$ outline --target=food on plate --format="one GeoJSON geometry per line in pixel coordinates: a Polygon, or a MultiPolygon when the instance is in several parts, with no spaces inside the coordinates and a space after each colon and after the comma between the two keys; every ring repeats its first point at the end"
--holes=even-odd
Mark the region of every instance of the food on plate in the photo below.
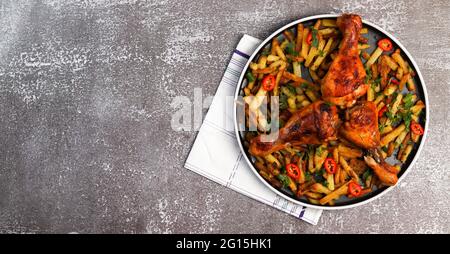
{"type": "Polygon", "coordinates": [[[264,156],[280,150],[288,146],[296,146],[308,144],[319,144],[336,139],[337,127],[339,119],[338,119],[336,106],[328,104],[322,101],[317,101],[293,113],[286,124],[279,131],[279,133],[274,133],[274,140],[268,142],[263,139],[265,138],[269,140],[270,136],[265,134],[261,134],[250,141],[250,153],[256,156],[264,156]]]}
{"type": "Polygon", "coordinates": [[[399,48],[389,38],[380,38],[373,43],[368,40],[369,29],[363,26],[360,16],[353,14],[344,14],[336,19],[319,19],[311,23],[299,24],[284,31],[263,48],[250,65],[245,77],[247,84],[243,89],[247,130],[243,132],[244,145],[255,161],[254,165],[260,175],[276,188],[302,201],[317,205],[334,205],[338,201],[365,197],[378,189],[396,184],[403,164],[407,161],[424,132],[424,103],[417,92],[415,81],[415,73],[399,48]],[[274,101],[279,109],[279,118],[271,119],[271,105],[274,101]],[[273,123],[279,127],[273,131],[273,123]],[[250,130],[250,124],[258,128],[250,130]]]}
{"type": "Polygon", "coordinates": [[[327,72],[327,73],[321,82],[321,91],[324,100],[340,106],[350,107],[355,103],[358,98],[366,94],[369,85],[365,83],[366,73],[360,57],[358,46],[358,40],[360,36],[360,31],[362,27],[362,22],[360,17],[356,15],[345,14],[337,19],[337,24],[342,34],[342,39],[340,43],[340,47],[327,72]]]}
{"type": "Polygon", "coordinates": [[[378,114],[376,106],[373,102],[368,101],[364,101],[346,111],[345,116],[346,121],[340,130],[343,137],[350,141],[357,146],[368,149],[374,149],[378,147],[380,143],[380,135],[378,125],[378,114]]]}

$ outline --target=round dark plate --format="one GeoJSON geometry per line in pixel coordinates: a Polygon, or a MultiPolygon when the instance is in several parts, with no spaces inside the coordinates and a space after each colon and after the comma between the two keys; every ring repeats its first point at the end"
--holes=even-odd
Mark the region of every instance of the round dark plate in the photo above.
{"type": "MultiPolygon", "coordinates": [[[[425,141],[429,126],[429,104],[425,84],[418,66],[404,46],[393,36],[373,23],[363,20],[363,27],[368,28],[369,33],[363,36],[370,38],[368,44],[371,45],[371,49],[375,48],[377,41],[381,38],[389,38],[393,43],[395,48],[399,48],[402,52],[403,58],[408,61],[410,66],[417,75],[414,78],[416,86],[416,94],[425,104],[425,114],[420,119],[422,126],[425,126],[424,130],[424,134],[419,141],[414,146],[412,151],[407,160],[402,166],[397,185],[403,180],[417,159],[425,141]]],[[[292,202],[305,206],[320,209],[333,210],[350,208],[365,204],[378,198],[394,188],[394,186],[380,188],[364,196],[357,198],[349,199],[345,197],[335,201],[335,206],[325,205],[315,205],[308,202],[306,198],[297,199],[288,189],[277,189],[264,179],[258,172],[254,166],[255,159],[243,146],[243,135],[245,132],[240,130],[237,115],[239,104],[235,104],[234,115],[235,132],[239,146],[250,168],[263,184],[279,195],[292,202]]],[[[245,78],[245,74],[249,68],[249,64],[255,59],[257,59],[262,52],[266,47],[270,47],[271,41],[275,37],[280,38],[284,38],[283,31],[288,30],[295,30],[297,24],[302,23],[305,27],[313,25],[318,19],[329,18],[335,19],[341,15],[336,14],[322,14],[303,18],[290,23],[279,29],[265,39],[250,57],[241,74],[235,94],[236,102],[243,93],[243,88],[248,84],[245,78]]],[[[310,74],[305,69],[301,73],[310,74]]],[[[304,75],[303,77],[311,80],[309,76],[304,75]]],[[[388,162],[394,158],[387,158],[388,162]]]]}

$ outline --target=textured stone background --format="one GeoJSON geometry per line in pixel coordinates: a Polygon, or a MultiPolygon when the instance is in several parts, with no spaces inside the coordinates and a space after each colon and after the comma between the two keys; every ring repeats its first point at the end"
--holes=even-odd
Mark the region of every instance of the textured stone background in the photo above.
{"type": "Polygon", "coordinates": [[[54,232],[195,233],[213,232],[228,233],[248,232],[337,233],[427,233],[450,232],[450,165],[447,155],[450,149],[449,122],[450,95],[450,1],[444,1],[319,1],[163,1],[51,0],[31,1],[0,0],[0,232],[54,232]],[[244,32],[262,39],[287,22],[309,15],[343,11],[360,13],[366,19],[379,24],[401,40],[418,62],[428,86],[431,114],[431,122],[428,141],[416,165],[400,185],[381,199],[356,209],[324,213],[318,225],[313,226],[236,193],[187,170],[182,167],[196,133],[171,131],[169,118],[174,111],[169,105],[175,95],[183,95],[193,98],[193,87],[202,87],[205,95],[214,94],[233,49],[244,32]]]}

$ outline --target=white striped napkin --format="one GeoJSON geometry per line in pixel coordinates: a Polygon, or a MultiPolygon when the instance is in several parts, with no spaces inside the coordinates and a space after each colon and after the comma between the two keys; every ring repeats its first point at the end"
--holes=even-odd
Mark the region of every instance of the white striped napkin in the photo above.
{"type": "Polygon", "coordinates": [[[233,126],[233,116],[232,103],[227,103],[227,98],[234,96],[236,86],[241,72],[250,55],[252,54],[261,41],[245,34],[235,50],[210,107],[185,164],[185,168],[189,169],[210,179],[247,196],[283,211],[312,224],[316,225],[321,215],[322,210],[308,208],[300,206],[285,199],[273,192],[267,187],[256,177],[247,164],[238,146],[234,132],[230,126],[233,126]]]}

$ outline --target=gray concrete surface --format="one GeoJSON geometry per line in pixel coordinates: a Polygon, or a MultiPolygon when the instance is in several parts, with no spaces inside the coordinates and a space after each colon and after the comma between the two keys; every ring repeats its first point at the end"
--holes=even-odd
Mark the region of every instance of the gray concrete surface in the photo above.
{"type": "Polygon", "coordinates": [[[50,0],[31,1],[0,0],[0,233],[65,233],[70,232],[97,233],[242,233],[450,233],[450,161],[449,111],[450,105],[450,1],[387,1],[381,0],[359,1],[200,1],[70,0],[66,1],[50,0]],[[262,39],[287,22],[309,15],[342,11],[360,13],[364,18],[379,24],[401,40],[418,62],[428,86],[431,114],[431,122],[428,141],[417,163],[403,182],[396,189],[377,201],[356,209],[324,213],[318,225],[313,226],[236,193],[187,170],[182,167],[195,136],[196,132],[176,132],[170,129],[170,118],[174,110],[168,105],[176,95],[183,95],[193,98],[193,87],[202,87],[205,95],[214,94],[233,49],[244,32],[262,39]]]}

